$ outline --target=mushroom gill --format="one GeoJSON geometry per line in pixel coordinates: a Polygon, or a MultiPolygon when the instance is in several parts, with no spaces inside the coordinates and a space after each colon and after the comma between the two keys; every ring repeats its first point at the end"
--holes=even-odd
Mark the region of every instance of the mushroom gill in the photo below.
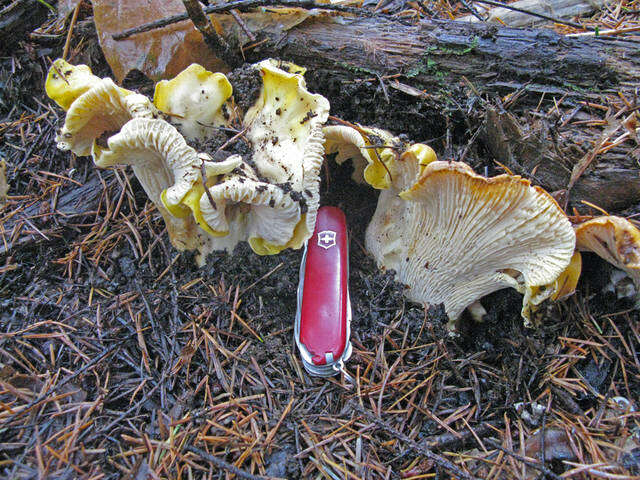
{"type": "Polygon", "coordinates": [[[554,282],[569,264],[574,251],[575,235],[566,216],[550,195],[519,176],[508,175],[486,178],[475,173],[464,163],[435,161],[425,166],[413,166],[410,170],[418,172],[415,182],[406,190],[391,188],[381,193],[376,211],[366,233],[366,246],[376,259],[380,267],[395,270],[397,279],[408,286],[405,294],[413,301],[430,304],[443,304],[450,319],[449,327],[454,330],[456,321],[464,309],[483,296],[503,288],[512,287],[524,294],[522,314],[526,324],[530,323],[528,308],[553,294],[552,289],[539,288],[554,282]]]}

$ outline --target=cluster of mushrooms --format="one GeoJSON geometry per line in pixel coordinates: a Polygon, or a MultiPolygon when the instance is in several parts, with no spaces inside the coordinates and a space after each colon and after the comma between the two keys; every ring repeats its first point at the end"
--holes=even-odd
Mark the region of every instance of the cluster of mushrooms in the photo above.
{"type": "Polygon", "coordinates": [[[300,248],[312,233],[319,204],[320,169],[325,156],[334,153],[336,162],[354,161],[354,180],[381,190],[375,214],[366,231],[366,247],[382,268],[395,270],[397,280],[407,285],[406,294],[413,301],[434,305],[443,303],[453,331],[457,319],[467,307],[477,320],[485,313],[478,300],[487,294],[511,286],[524,295],[522,315],[528,325],[536,306],[546,299],[560,299],[574,292],[581,270],[580,251],[590,250],[628,273],[640,287],[640,231],[624,218],[603,215],[574,226],[550,194],[519,176],[505,174],[489,178],[476,174],[466,163],[438,161],[429,145],[407,143],[384,130],[346,123],[328,126],[329,101],[305,89],[304,69],[293,64],[269,59],[242,69],[243,87],[234,92],[228,77],[193,64],[174,78],[157,83],[153,99],[119,87],[110,78],[97,78],[86,65],[73,66],[60,59],[51,66],[46,83],[47,94],[68,113],[57,138],[58,148],[80,155],[91,155],[97,166],[131,165],[143,188],[164,218],[171,242],[179,250],[198,250],[201,263],[208,252],[233,249],[238,242],[246,240],[258,255],[276,254],[287,248],[300,248]]]}

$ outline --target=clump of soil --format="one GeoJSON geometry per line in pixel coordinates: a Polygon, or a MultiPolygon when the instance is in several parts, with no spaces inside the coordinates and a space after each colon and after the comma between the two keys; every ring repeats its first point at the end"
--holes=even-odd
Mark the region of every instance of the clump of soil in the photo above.
{"type": "Polygon", "coordinates": [[[259,97],[262,86],[262,78],[259,70],[249,64],[245,64],[229,73],[227,77],[233,88],[233,94],[236,105],[240,107],[241,111],[246,112],[255,102],[259,97]]]}

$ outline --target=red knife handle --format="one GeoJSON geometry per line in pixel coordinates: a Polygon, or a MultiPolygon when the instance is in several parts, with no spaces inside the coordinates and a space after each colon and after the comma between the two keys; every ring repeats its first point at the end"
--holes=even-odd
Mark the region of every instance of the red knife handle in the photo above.
{"type": "Polygon", "coordinates": [[[307,243],[302,264],[298,297],[298,309],[296,321],[296,340],[304,360],[318,366],[327,365],[344,360],[345,354],[350,353],[349,335],[350,331],[350,309],[348,287],[348,246],[346,220],[343,212],[335,207],[322,207],[318,211],[315,229],[307,243]]]}

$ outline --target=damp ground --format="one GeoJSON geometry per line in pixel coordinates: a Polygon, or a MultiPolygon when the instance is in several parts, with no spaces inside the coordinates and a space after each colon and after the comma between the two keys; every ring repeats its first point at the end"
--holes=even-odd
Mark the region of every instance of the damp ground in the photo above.
{"type": "MultiPolygon", "coordinates": [[[[193,254],[178,252],[170,246],[162,220],[128,169],[98,171],[89,160],[55,150],[54,136],[62,121],[59,111],[42,93],[48,57],[60,46],[40,45],[0,59],[2,156],[8,162],[9,201],[0,211],[2,239],[0,280],[0,476],[4,478],[114,478],[227,478],[231,471],[207,458],[207,454],[247,472],[281,478],[344,478],[346,470],[355,478],[447,478],[457,474],[429,455],[452,462],[458,470],[482,478],[555,478],[576,463],[604,463],[619,475],[638,473],[637,419],[630,410],[637,407],[640,382],[638,313],[628,299],[617,297],[623,286],[612,282],[613,269],[595,257],[585,256],[585,273],[578,293],[565,301],[541,307],[539,326],[525,329],[520,314],[522,296],[511,290],[497,291],[482,300],[488,314],[480,325],[463,316],[456,338],[448,334],[442,309],[407,302],[392,272],[381,271],[364,249],[364,231],[375,209],[377,191],[351,181],[351,165],[327,162],[322,172],[321,203],[344,209],[349,225],[353,355],[345,367],[351,378],[313,379],[304,372],[292,339],[301,251],[261,257],[241,243],[232,254],[215,253],[198,269],[193,254]]],[[[389,106],[376,110],[385,92],[370,83],[347,88],[345,97],[329,98],[337,115],[375,125],[394,125],[394,133],[444,146],[448,128],[427,122],[430,107],[393,94],[389,106]]],[[[453,119],[451,139],[464,124],[453,119]]],[[[478,147],[478,162],[491,163],[478,147]]],[[[130,88],[145,80],[132,78],[130,88]]]]}

